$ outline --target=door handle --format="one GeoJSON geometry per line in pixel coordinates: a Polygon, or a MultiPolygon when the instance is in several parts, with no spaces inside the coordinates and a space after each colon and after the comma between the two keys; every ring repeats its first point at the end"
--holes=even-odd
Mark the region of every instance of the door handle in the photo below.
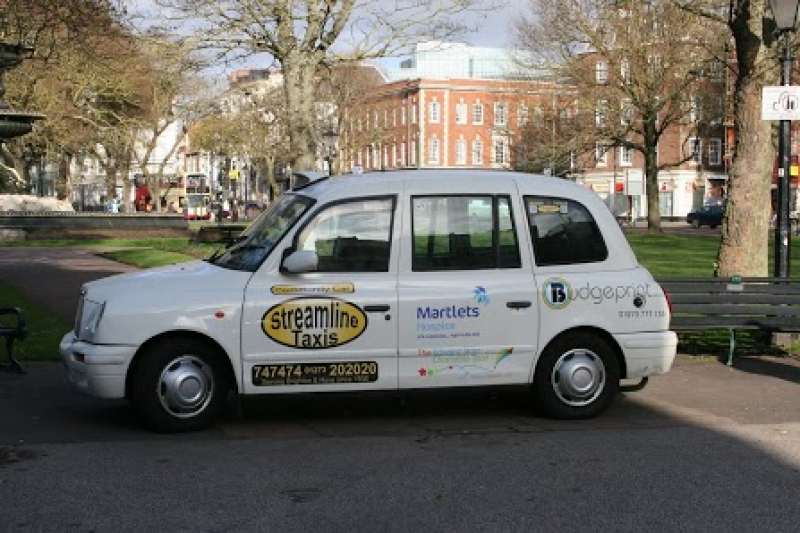
{"type": "Polygon", "coordinates": [[[510,301],[506,304],[508,308],[515,309],[523,309],[531,307],[532,304],[531,301],[510,301]]]}
{"type": "Polygon", "coordinates": [[[389,311],[390,307],[388,304],[378,304],[376,305],[368,305],[364,306],[364,310],[367,312],[385,312],[389,311]]]}

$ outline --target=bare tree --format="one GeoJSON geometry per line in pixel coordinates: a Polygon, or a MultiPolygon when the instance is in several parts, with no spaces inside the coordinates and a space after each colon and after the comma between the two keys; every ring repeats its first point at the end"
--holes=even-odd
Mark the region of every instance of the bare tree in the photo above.
{"type": "Polygon", "coordinates": [[[287,112],[287,131],[290,141],[292,164],[295,170],[312,170],[315,162],[317,118],[315,114],[317,75],[321,66],[344,57],[351,59],[388,56],[404,50],[410,45],[421,40],[445,39],[463,32],[468,27],[459,15],[495,4],[495,0],[395,0],[388,2],[363,0],[155,0],[159,6],[172,8],[172,15],[187,23],[200,46],[215,49],[230,59],[264,52],[280,62],[284,76],[284,90],[287,112]]]}
{"type": "Polygon", "coordinates": [[[671,128],[681,126],[684,140],[697,135],[707,122],[696,111],[714,112],[713,106],[703,104],[704,95],[708,94],[708,75],[720,55],[720,27],[698,17],[689,17],[670,0],[619,0],[611,2],[603,0],[529,0],[529,13],[516,24],[517,39],[521,49],[529,51],[535,60],[531,68],[552,70],[554,79],[563,80],[574,88],[578,95],[578,115],[581,121],[571,145],[594,149],[595,141],[610,147],[623,147],[641,153],[644,157],[649,230],[661,230],[658,200],[658,174],[660,170],[677,166],[693,157],[692,150],[687,147],[671,160],[658,152],[659,139],[671,128]]]}

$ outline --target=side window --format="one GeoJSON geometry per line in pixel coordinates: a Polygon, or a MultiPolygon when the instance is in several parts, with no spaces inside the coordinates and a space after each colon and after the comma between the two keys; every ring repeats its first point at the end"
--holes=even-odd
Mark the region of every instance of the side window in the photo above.
{"type": "Polygon", "coordinates": [[[367,199],[331,205],[316,214],[299,235],[296,248],[315,251],[319,257],[318,272],[387,272],[389,268],[391,233],[393,214],[393,201],[390,197],[379,199],[367,199]]]}
{"type": "Polygon", "coordinates": [[[589,211],[582,205],[571,200],[549,197],[525,197],[535,256],[537,266],[542,266],[597,262],[605,260],[608,254],[602,235],[589,211]]]}
{"type": "Polygon", "coordinates": [[[466,270],[506,268],[519,268],[521,264],[517,235],[508,197],[487,196],[429,196],[412,198],[413,255],[412,271],[466,270]]]}

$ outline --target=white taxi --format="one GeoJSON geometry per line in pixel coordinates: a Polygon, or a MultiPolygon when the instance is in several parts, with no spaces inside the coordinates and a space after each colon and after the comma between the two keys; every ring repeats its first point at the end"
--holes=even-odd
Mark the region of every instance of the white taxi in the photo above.
{"type": "Polygon", "coordinates": [[[189,431],[212,425],[232,390],[241,395],[519,385],[530,386],[533,404],[550,416],[561,419],[592,418],[608,407],[626,379],[640,380],[669,371],[676,352],[677,337],[669,328],[670,310],[663,290],[638,262],[610,211],[594,193],[567,181],[538,175],[473,170],[433,171],[416,170],[317,179],[282,195],[233,244],[205,260],[123,274],[84,285],[74,328],[59,345],[72,384],[96,398],[128,398],[150,426],[161,431],[189,431]]]}

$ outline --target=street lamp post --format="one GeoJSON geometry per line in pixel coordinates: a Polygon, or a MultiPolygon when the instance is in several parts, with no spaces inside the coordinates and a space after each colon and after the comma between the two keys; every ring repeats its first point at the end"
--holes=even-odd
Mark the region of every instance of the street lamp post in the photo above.
{"type": "MultiPolygon", "coordinates": [[[[789,213],[791,157],[791,121],[781,119],[779,133],[779,162],[777,192],[777,213],[775,229],[774,258],[774,277],[789,277],[790,261],[789,255],[790,245],[790,220],[789,213]]],[[[787,86],[791,84],[792,57],[791,52],[791,38],[797,24],[798,10],[800,0],[770,0],[770,4],[777,28],[782,40],[781,75],[781,85],[787,86]]]]}
{"type": "Polygon", "coordinates": [[[339,134],[331,127],[323,134],[325,150],[325,154],[324,159],[328,166],[329,175],[334,175],[333,164],[336,154],[336,150],[339,134]]]}

